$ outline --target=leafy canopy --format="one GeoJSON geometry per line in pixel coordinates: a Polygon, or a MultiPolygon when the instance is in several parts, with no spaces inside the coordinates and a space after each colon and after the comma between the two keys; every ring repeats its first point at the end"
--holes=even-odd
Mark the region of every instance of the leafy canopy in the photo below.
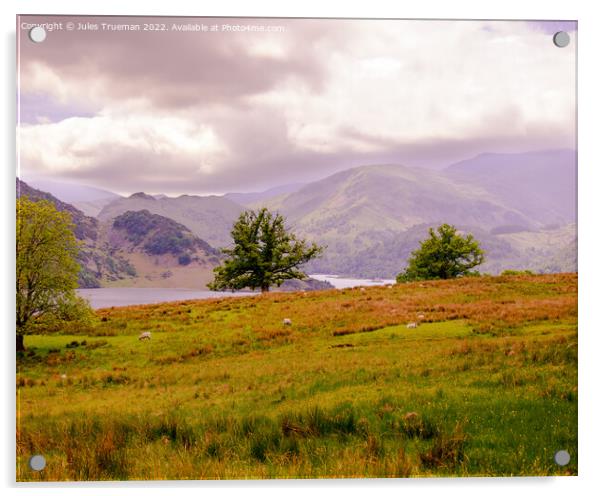
{"type": "Polygon", "coordinates": [[[436,229],[429,228],[429,237],[420,243],[420,248],[414,251],[409,259],[407,268],[397,276],[397,282],[432,279],[448,279],[470,275],[477,275],[478,272],[470,270],[484,262],[484,252],[480,247],[479,243],[470,233],[464,237],[457,232],[455,227],[447,224],[443,224],[436,229]]]}
{"type": "Polygon", "coordinates": [[[307,275],[299,270],[299,266],[320,255],[324,249],[314,243],[309,244],[304,240],[297,239],[295,235],[286,230],[284,218],[279,214],[274,214],[263,208],[257,212],[251,211],[243,211],[233,226],[231,233],[234,248],[221,250],[227,256],[222,265],[214,269],[215,277],[209,288],[215,290],[252,288],[259,288],[265,292],[273,285],[280,286],[286,279],[304,279],[307,275]]]}
{"type": "Polygon", "coordinates": [[[75,294],[80,267],[76,260],[79,246],[73,231],[73,224],[69,212],[59,212],[50,201],[44,200],[35,202],[21,196],[16,202],[16,321],[17,347],[23,350],[23,335],[31,332],[33,327],[37,324],[60,320],[77,320],[85,318],[89,312],[88,304],[75,294]]]}

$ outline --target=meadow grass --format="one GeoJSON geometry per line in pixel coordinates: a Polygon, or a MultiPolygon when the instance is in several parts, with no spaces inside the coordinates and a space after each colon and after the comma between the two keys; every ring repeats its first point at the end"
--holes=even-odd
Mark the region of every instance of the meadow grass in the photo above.
{"type": "Polygon", "coordinates": [[[70,326],[48,334],[26,336],[27,351],[17,357],[17,480],[203,479],[508,475],[575,475],[577,471],[577,275],[557,275],[487,277],[353,289],[171,303],[98,310],[98,323],[85,327],[70,326]],[[33,472],[26,466],[30,455],[44,454],[48,464],[42,472],[33,472]],[[562,448],[572,454],[570,464],[562,468],[554,463],[554,453],[562,448]],[[152,340],[140,343],[137,338],[141,331],[152,331],[152,340]],[[419,322],[417,329],[406,329],[407,322],[419,322]]]}

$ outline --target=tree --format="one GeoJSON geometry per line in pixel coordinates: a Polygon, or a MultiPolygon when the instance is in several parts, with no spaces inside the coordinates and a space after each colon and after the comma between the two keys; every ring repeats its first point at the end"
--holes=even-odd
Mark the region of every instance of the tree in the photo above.
{"type": "Polygon", "coordinates": [[[479,272],[470,270],[484,262],[484,252],[480,247],[479,243],[470,233],[464,237],[456,232],[455,227],[447,224],[443,224],[436,229],[429,228],[429,237],[420,243],[420,248],[414,251],[409,259],[407,268],[397,276],[397,282],[431,279],[447,279],[470,275],[475,275],[479,272]]]}
{"type": "Polygon", "coordinates": [[[224,263],[214,269],[214,281],[207,286],[212,290],[237,289],[249,288],[253,289],[260,288],[262,292],[267,292],[272,285],[280,286],[286,279],[303,279],[307,277],[298,267],[322,253],[323,248],[314,243],[309,244],[304,240],[297,239],[295,235],[286,230],[284,218],[279,214],[273,214],[264,208],[257,212],[251,211],[243,211],[233,226],[231,233],[234,248],[221,250],[226,256],[224,263]]]}
{"type": "Polygon", "coordinates": [[[78,243],[73,232],[73,225],[69,212],[58,212],[53,203],[46,200],[35,202],[24,197],[17,199],[16,211],[16,351],[24,351],[24,336],[32,331],[36,324],[52,321],[82,319],[90,312],[89,307],[85,301],[77,297],[75,292],[80,267],[76,260],[78,249],[78,243]]]}

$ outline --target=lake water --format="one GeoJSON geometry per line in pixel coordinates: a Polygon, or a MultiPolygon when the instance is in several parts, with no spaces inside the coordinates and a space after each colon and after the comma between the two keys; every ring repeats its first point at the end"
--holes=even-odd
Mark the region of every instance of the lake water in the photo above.
{"type": "Polygon", "coordinates": [[[92,289],[77,289],[78,295],[88,300],[91,306],[96,309],[100,308],[158,303],[185,300],[245,296],[259,293],[236,292],[238,293],[226,292],[217,292],[205,290],[183,289],[153,288],[96,288],[92,289]]]}
{"type": "Polygon", "coordinates": [[[397,281],[386,279],[377,279],[379,280],[340,277],[335,275],[323,274],[311,274],[310,277],[322,281],[326,281],[332,284],[337,289],[357,287],[358,286],[374,286],[390,284],[393,284],[397,281]]]}
{"type": "MultiPolygon", "coordinates": [[[[94,289],[77,289],[78,294],[89,301],[91,306],[96,309],[101,308],[158,303],[187,300],[227,297],[235,297],[260,294],[248,292],[218,292],[205,290],[183,289],[153,288],[96,288],[94,289]]],[[[313,274],[309,277],[322,281],[328,281],[336,288],[349,288],[359,286],[370,286],[392,284],[395,280],[375,280],[346,278],[325,274],[313,274]]]]}

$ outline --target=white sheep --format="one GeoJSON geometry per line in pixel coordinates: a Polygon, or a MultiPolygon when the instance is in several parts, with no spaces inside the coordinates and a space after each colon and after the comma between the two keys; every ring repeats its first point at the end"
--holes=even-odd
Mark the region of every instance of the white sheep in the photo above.
{"type": "Polygon", "coordinates": [[[406,328],[410,329],[414,329],[417,328],[417,323],[415,322],[411,322],[406,325],[406,328]]]}
{"type": "Polygon", "coordinates": [[[145,340],[150,340],[151,338],[151,333],[150,331],[146,331],[141,333],[138,338],[140,341],[145,340]]]}
{"type": "Polygon", "coordinates": [[[288,326],[292,325],[292,323],[291,319],[287,318],[284,318],[283,321],[283,325],[287,325],[288,326]]]}

